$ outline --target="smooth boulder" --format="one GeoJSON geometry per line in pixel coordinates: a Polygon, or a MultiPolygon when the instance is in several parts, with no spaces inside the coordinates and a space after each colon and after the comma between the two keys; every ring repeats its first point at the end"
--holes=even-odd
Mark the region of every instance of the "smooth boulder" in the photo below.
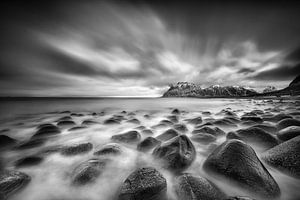
{"type": "Polygon", "coordinates": [[[205,178],[199,176],[195,176],[186,173],[176,178],[175,189],[175,191],[178,197],[178,200],[223,200],[226,195],[222,192],[212,183],[205,178]]]}
{"type": "Polygon", "coordinates": [[[86,153],[92,150],[93,146],[91,143],[87,142],[87,143],[74,144],[69,146],[62,147],[61,152],[62,155],[71,156],[75,155],[82,154],[86,153]]]}
{"type": "Polygon", "coordinates": [[[30,182],[31,178],[26,174],[22,172],[17,171],[13,171],[3,170],[4,171],[0,171],[0,197],[2,196],[3,199],[5,199],[10,195],[14,193],[15,193],[23,188],[30,182]]]}
{"type": "Polygon", "coordinates": [[[155,168],[149,167],[147,168],[141,168],[136,170],[129,175],[122,185],[120,191],[118,198],[118,200],[165,200],[167,199],[166,194],[167,188],[167,184],[166,180],[161,173],[156,170],[155,168]]]}
{"type": "Polygon", "coordinates": [[[121,149],[120,145],[119,145],[115,143],[110,143],[108,144],[107,144],[103,146],[101,146],[101,148],[97,150],[95,150],[94,155],[100,156],[101,155],[118,155],[122,153],[122,149],[121,149]]]}
{"type": "Polygon", "coordinates": [[[56,126],[52,124],[42,124],[44,125],[40,125],[37,132],[31,137],[36,138],[42,137],[51,136],[59,134],[61,132],[60,129],[56,126]]]}
{"type": "Polygon", "coordinates": [[[151,137],[148,137],[146,138],[137,145],[137,150],[144,152],[146,152],[150,150],[155,147],[161,143],[161,141],[160,141],[155,138],[151,137]]]}
{"type": "Polygon", "coordinates": [[[287,141],[287,140],[291,139],[300,135],[300,126],[290,126],[288,127],[287,127],[279,131],[277,135],[278,138],[283,141],[287,141]]]}
{"type": "Polygon", "coordinates": [[[156,139],[163,141],[166,141],[178,136],[179,136],[179,134],[176,130],[172,129],[169,129],[167,130],[163,133],[157,136],[156,139]]]}
{"type": "Polygon", "coordinates": [[[268,164],[295,177],[299,179],[300,177],[300,136],[298,136],[294,138],[282,143],[279,145],[267,151],[262,155],[262,159],[268,164]]]}
{"type": "Polygon", "coordinates": [[[234,140],[229,140],[223,143],[218,147],[208,156],[203,165],[203,169],[208,173],[214,176],[218,177],[222,177],[233,182],[235,185],[240,187],[252,193],[264,198],[274,198],[280,196],[280,190],[278,185],[274,179],[270,174],[262,163],[257,156],[254,150],[247,144],[239,140],[232,139],[234,140]]]}
{"type": "Polygon", "coordinates": [[[163,162],[163,166],[168,169],[174,172],[180,172],[189,167],[194,160],[196,155],[195,147],[194,146],[190,140],[186,135],[181,135],[176,137],[161,144],[154,149],[152,154],[157,158],[161,159],[163,162]]]}
{"type": "Polygon", "coordinates": [[[113,135],[111,138],[112,140],[117,142],[132,143],[140,141],[141,137],[140,133],[138,131],[132,130],[134,131],[129,131],[125,133],[116,135],[113,135]]]}
{"type": "Polygon", "coordinates": [[[278,122],[277,125],[278,130],[280,130],[290,126],[300,126],[300,120],[294,119],[287,118],[289,119],[284,119],[278,122]]]}

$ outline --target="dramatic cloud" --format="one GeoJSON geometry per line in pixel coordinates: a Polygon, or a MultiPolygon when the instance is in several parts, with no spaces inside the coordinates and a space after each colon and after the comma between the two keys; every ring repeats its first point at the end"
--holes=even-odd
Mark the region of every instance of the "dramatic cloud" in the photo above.
{"type": "Polygon", "coordinates": [[[210,3],[186,4],[174,2],[165,3],[138,1],[129,2],[119,1],[80,1],[76,2],[68,1],[55,1],[44,4],[32,1],[26,4],[16,3],[6,3],[3,7],[1,22],[4,28],[1,35],[0,76],[0,95],[25,96],[160,96],[167,88],[168,84],[180,81],[188,81],[208,86],[214,84],[247,86],[260,90],[269,85],[273,85],[277,87],[285,87],[295,75],[300,73],[299,67],[300,23],[294,20],[299,18],[299,12],[293,4],[277,4],[269,5],[256,3],[250,4],[244,4],[236,2],[230,2],[226,4],[214,2],[210,3]]]}

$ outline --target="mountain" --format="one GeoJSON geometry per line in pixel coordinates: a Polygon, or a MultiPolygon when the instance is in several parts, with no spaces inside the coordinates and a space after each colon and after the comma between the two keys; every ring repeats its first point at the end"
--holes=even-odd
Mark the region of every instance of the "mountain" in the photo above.
{"type": "Polygon", "coordinates": [[[179,82],[176,84],[171,84],[169,90],[164,93],[162,97],[241,97],[253,95],[257,94],[257,92],[256,91],[239,86],[225,86],[215,85],[205,88],[203,88],[199,85],[193,83],[185,82],[179,82]]]}
{"type": "Polygon", "coordinates": [[[270,92],[263,93],[258,95],[259,96],[282,96],[286,95],[293,96],[300,95],[300,75],[298,75],[289,85],[289,86],[283,89],[270,92]]]}
{"type": "Polygon", "coordinates": [[[273,86],[269,86],[265,88],[262,93],[266,93],[276,91],[277,89],[273,86]]]}

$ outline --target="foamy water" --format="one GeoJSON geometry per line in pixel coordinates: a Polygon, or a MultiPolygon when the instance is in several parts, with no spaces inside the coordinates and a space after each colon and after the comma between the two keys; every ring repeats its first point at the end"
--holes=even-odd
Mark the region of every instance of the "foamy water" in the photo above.
{"type": "MultiPolygon", "coordinates": [[[[190,136],[194,126],[186,123],[186,119],[201,116],[204,120],[210,118],[223,118],[219,113],[222,109],[229,108],[239,116],[254,109],[262,110],[276,107],[284,109],[292,107],[289,103],[268,103],[262,100],[213,99],[172,98],[168,99],[63,99],[20,101],[2,101],[1,106],[1,123],[0,130],[9,129],[2,133],[21,141],[28,140],[36,131],[38,125],[46,123],[57,124],[56,120],[69,114],[60,113],[67,110],[76,113],[84,114],[80,116],[72,116],[74,122],[79,125],[85,120],[90,119],[100,123],[95,125],[91,125],[84,129],[69,132],[67,128],[62,128],[61,134],[48,140],[43,146],[24,150],[10,150],[2,153],[2,160],[7,169],[15,169],[14,162],[20,158],[37,153],[48,147],[85,142],[92,142],[94,149],[88,153],[72,156],[64,156],[58,152],[46,155],[43,161],[37,165],[19,168],[17,170],[24,172],[31,176],[32,180],[24,189],[8,199],[12,200],[109,200],[115,198],[122,183],[130,173],[139,167],[152,166],[162,173],[167,180],[169,199],[177,199],[173,189],[173,175],[162,167],[161,163],[152,157],[151,152],[143,153],[136,150],[136,144],[122,144],[123,154],[111,157],[113,159],[94,183],[82,186],[75,186],[71,184],[71,176],[74,168],[83,162],[94,157],[93,150],[111,142],[111,136],[135,129],[141,125],[153,130],[153,137],[162,133],[170,127],[151,129],[170,114],[173,108],[177,108],[182,111],[179,117],[179,122],[187,125],[188,131],[185,135],[190,136]],[[140,125],[129,123],[125,120],[117,125],[106,125],[102,123],[114,114],[123,115],[127,119],[134,118],[140,120],[140,125]],[[212,115],[203,115],[202,111],[210,111],[212,115]],[[136,115],[128,115],[131,111],[136,115]],[[149,118],[143,117],[149,114],[149,118]],[[97,115],[93,116],[94,111],[97,115]]],[[[225,136],[219,138],[213,145],[202,145],[193,141],[197,151],[197,158],[186,171],[209,178],[228,195],[232,196],[243,195],[250,195],[224,180],[219,180],[209,176],[202,170],[202,165],[208,154],[212,151],[213,147],[218,145],[225,141],[225,136]]],[[[300,195],[300,181],[284,174],[266,165],[268,169],[279,185],[282,193],[280,199],[285,200],[299,199],[300,195]]],[[[235,128],[222,128],[226,133],[243,127],[239,126],[235,128]]],[[[141,134],[143,139],[149,136],[141,134]]],[[[256,152],[260,157],[260,151],[256,152]]]]}

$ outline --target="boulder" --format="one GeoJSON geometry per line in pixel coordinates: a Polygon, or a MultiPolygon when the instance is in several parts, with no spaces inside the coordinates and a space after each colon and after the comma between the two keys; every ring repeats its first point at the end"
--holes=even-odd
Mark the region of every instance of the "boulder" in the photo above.
{"type": "Polygon", "coordinates": [[[132,143],[140,141],[141,137],[141,136],[138,131],[132,130],[134,131],[129,131],[125,133],[116,135],[113,135],[111,138],[112,140],[117,142],[132,143]]]}
{"type": "Polygon", "coordinates": [[[251,128],[241,129],[236,131],[237,134],[239,138],[246,142],[250,144],[259,146],[260,147],[264,150],[271,148],[279,144],[279,143],[275,136],[263,130],[264,129],[249,127],[251,128]]]}
{"type": "Polygon", "coordinates": [[[152,154],[157,158],[161,159],[165,168],[169,169],[174,172],[180,172],[189,167],[194,160],[196,155],[195,147],[194,146],[190,140],[186,135],[181,135],[165,142],[161,144],[154,149],[152,154]]]}
{"type": "Polygon", "coordinates": [[[242,141],[233,139],[225,142],[215,149],[208,157],[205,161],[203,165],[203,169],[208,173],[214,176],[222,177],[235,183],[235,185],[264,198],[274,198],[280,196],[280,191],[279,187],[273,178],[261,162],[257,156],[254,150],[248,145],[242,141]]]}
{"type": "Polygon", "coordinates": [[[89,183],[93,183],[102,173],[110,160],[109,159],[105,159],[101,158],[103,159],[91,159],[82,163],[78,166],[76,167],[72,173],[72,183],[75,185],[84,185],[89,183]]]}
{"type": "Polygon", "coordinates": [[[287,118],[289,119],[284,119],[278,122],[277,125],[278,130],[280,130],[290,126],[300,126],[300,120],[294,119],[287,118]]]}
{"type": "Polygon", "coordinates": [[[180,114],[180,111],[177,109],[175,109],[170,113],[176,115],[180,114]]]}
{"type": "Polygon", "coordinates": [[[178,200],[223,200],[226,195],[218,189],[215,185],[205,178],[199,176],[195,176],[186,173],[176,178],[175,189],[175,191],[178,197],[178,200]]]}
{"type": "Polygon", "coordinates": [[[149,135],[152,135],[153,133],[151,129],[145,129],[141,131],[141,133],[149,135]]]}
{"type": "Polygon", "coordinates": [[[15,166],[18,167],[26,167],[40,164],[43,160],[43,157],[36,155],[31,155],[33,156],[28,156],[20,159],[15,162],[15,166]]]}
{"type": "Polygon", "coordinates": [[[84,126],[86,125],[86,126],[90,125],[94,125],[99,124],[98,122],[91,120],[85,120],[80,124],[84,126]]]}
{"type": "Polygon", "coordinates": [[[116,119],[112,117],[110,118],[105,120],[104,123],[104,124],[109,125],[116,124],[120,124],[120,120],[116,119]]]}
{"type": "Polygon", "coordinates": [[[230,197],[224,200],[256,200],[249,197],[241,196],[238,196],[234,197],[230,197]]]}
{"type": "Polygon", "coordinates": [[[225,134],[225,132],[221,129],[217,127],[209,126],[205,126],[203,127],[202,127],[193,131],[192,134],[205,133],[210,134],[214,136],[226,135],[225,134]]]}
{"type": "Polygon", "coordinates": [[[0,197],[2,196],[3,199],[5,199],[10,195],[22,189],[30,182],[31,178],[26,174],[21,172],[15,171],[2,170],[1,172],[0,170],[0,197]]]}
{"type": "Polygon", "coordinates": [[[40,125],[37,132],[31,137],[35,138],[44,137],[56,135],[60,133],[61,132],[59,128],[57,126],[50,124],[42,124],[44,125],[40,125]]]}
{"type": "Polygon", "coordinates": [[[150,150],[155,147],[161,143],[161,141],[160,141],[155,138],[151,137],[148,137],[146,138],[137,145],[137,150],[144,152],[146,152],[150,150]]]}
{"type": "Polygon", "coordinates": [[[203,121],[201,116],[197,117],[191,119],[187,119],[188,123],[196,125],[201,124],[203,121]]]}
{"type": "Polygon", "coordinates": [[[59,126],[72,126],[76,125],[74,121],[68,120],[63,120],[65,121],[60,121],[56,124],[59,126]]]}
{"type": "Polygon", "coordinates": [[[65,116],[60,118],[56,121],[65,121],[68,120],[66,121],[72,120],[72,117],[70,116],[65,116]]]}
{"type": "Polygon", "coordinates": [[[92,150],[93,146],[91,143],[87,142],[87,143],[74,144],[69,146],[62,147],[61,152],[62,155],[70,156],[86,153],[92,150]]]}
{"type": "Polygon", "coordinates": [[[163,141],[166,141],[171,139],[179,135],[179,133],[173,129],[169,129],[167,130],[163,133],[157,136],[156,139],[163,141]]]}
{"type": "Polygon", "coordinates": [[[107,144],[101,147],[100,149],[96,150],[95,149],[94,155],[98,155],[96,156],[103,155],[118,155],[122,153],[122,149],[121,149],[120,145],[119,145],[115,143],[110,143],[108,144],[107,144]]]}
{"type": "Polygon", "coordinates": [[[288,127],[287,127],[279,131],[277,135],[278,138],[283,141],[287,141],[287,140],[291,139],[300,135],[300,126],[290,126],[288,127]]]}
{"type": "Polygon", "coordinates": [[[126,122],[136,124],[140,124],[140,121],[138,119],[134,118],[129,120],[126,122]]]}
{"type": "Polygon", "coordinates": [[[231,120],[225,119],[218,119],[213,121],[212,120],[211,124],[223,127],[229,127],[233,128],[238,126],[233,122],[231,120]]]}
{"type": "Polygon", "coordinates": [[[171,116],[167,116],[167,119],[174,123],[178,123],[178,117],[175,115],[169,115],[171,116]]]}
{"type": "Polygon", "coordinates": [[[262,159],[268,164],[280,170],[292,175],[297,178],[299,179],[300,177],[300,136],[298,136],[285,142],[284,142],[279,145],[272,148],[267,151],[262,155],[262,159]]]}
{"type": "Polygon", "coordinates": [[[200,134],[196,134],[192,136],[191,135],[191,140],[192,140],[205,145],[210,143],[216,141],[216,137],[213,135],[205,133],[198,133],[200,134]]]}
{"type": "Polygon", "coordinates": [[[259,128],[264,130],[265,131],[273,134],[278,132],[277,127],[273,125],[269,124],[258,124],[251,127],[255,128],[259,128]]]}
{"type": "Polygon", "coordinates": [[[263,121],[264,120],[260,117],[254,116],[245,116],[240,118],[242,119],[240,120],[245,121],[252,121],[256,123],[262,123],[263,121]]]}
{"type": "Polygon", "coordinates": [[[161,173],[156,170],[156,169],[149,167],[147,168],[142,168],[138,169],[129,175],[122,185],[120,191],[118,198],[118,200],[166,200],[167,198],[166,192],[167,190],[167,184],[166,180],[161,173]]]}
{"type": "Polygon", "coordinates": [[[42,145],[46,142],[45,138],[31,138],[30,140],[23,142],[16,147],[16,149],[21,150],[33,148],[38,147],[42,145]]]}
{"type": "Polygon", "coordinates": [[[70,131],[74,131],[81,130],[87,128],[86,126],[77,126],[73,127],[67,130],[70,131]]]}
{"type": "Polygon", "coordinates": [[[264,121],[277,122],[284,119],[288,119],[292,118],[292,117],[283,113],[278,114],[276,115],[263,117],[263,119],[264,121]]]}
{"type": "Polygon", "coordinates": [[[14,145],[17,143],[17,140],[14,139],[6,135],[0,135],[0,149],[6,147],[14,145]]]}
{"type": "Polygon", "coordinates": [[[173,125],[173,128],[178,131],[184,133],[188,131],[187,127],[185,126],[187,125],[181,124],[177,124],[173,125]]]}

